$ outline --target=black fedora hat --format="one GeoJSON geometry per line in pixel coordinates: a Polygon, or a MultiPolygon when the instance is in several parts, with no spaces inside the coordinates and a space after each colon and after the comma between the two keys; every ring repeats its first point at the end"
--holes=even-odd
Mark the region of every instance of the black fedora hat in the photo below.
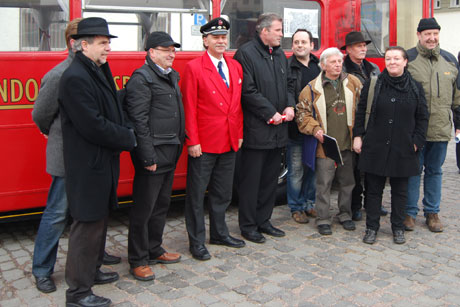
{"type": "Polygon", "coordinates": [[[111,35],[109,32],[107,21],[105,19],[98,17],[88,17],[90,18],[85,18],[80,21],[77,28],[77,33],[71,36],[74,40],[82,37],[93,36],[106,36],[110,38],[117,38],[117,36],[111,35]]]}
{"type": "Polygon", "coordinates": [[[361,32],[355,31],[351,31],[353,32],[348,33],[345,38],[345,45],[340,48],[341,50],[345,50],[347,45],[348,46],[357,43],[365,42],[367,44],[371,43],[371,40],[365,40],[363,35],[361,32]]]}

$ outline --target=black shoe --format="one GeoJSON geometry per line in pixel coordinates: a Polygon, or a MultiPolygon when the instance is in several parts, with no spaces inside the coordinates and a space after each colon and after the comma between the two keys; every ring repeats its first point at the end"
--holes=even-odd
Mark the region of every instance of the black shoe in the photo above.
{"type": "Polygon", "coordinates": [[[211,257],[205,245],[191,245],[190,247],[190,251],[193,257],[194,258],[201,261],[209,260],[211,257]]]}
{"type": "Polygon", "coordinates": [[[380,216],[385,216],[389,213],[388,212],[382,205],[380,211],[380,216]]]}
{"type": "Polygon", "coordinates": [[[355,221],[361,221],[362,219],[362,214],[361,210],[359,210],[352,213],[352,220],[355,221]]]}
{"type": "Polygon", "coordinates": [[[322,235],[332,235],[332,233],[331,226],[327,224],[322,224],[317,226],[318,230],[318,232],[322,235]]]}
{"type": "Polygon", "coordinates": [[[210,239],[210,244],[220,245],[224,245],[228,247],[236,248],[240,248],[245,246],[245,242],[243,240],[237,239],[229,235],[225,238],[217,239],[210,239]]]}
{"type": "Polygon", "coordinates": [[[259,232],[267,234],[271,236],[278,237],[283,237],[285,236],[285,232],[275,227],[270,224],[267,225],[269,226],[261,226],[258,228],[259,232]]]}
{"type": "Polygon", "coordinates": [[[352,231],[356,229],[355,223],[351,220],[348,220],[341,222],[342,225],[345,230],[352,231]]]}
{"type": "Polygon", "coordinates": [[[117,264],[121,262],[121,257],[116,257],[118,256],[111,255],[104,251],[104,254],[102,263],[105,265],[110,265],[117,264]]]}
{"type": "Polygon", "coordinates": [[[404,234],[404,230],[398,229],[393,231],[393,240],[395,244],[404,244],[406,242],[404,234]]]}
{"type": "Polygon", "coordinates": [[[373,244],[377,241],[376,240],[377,231],[370,229],[366,229],[366,230],[365,234],[363,238],[363,242],[367,244],[373,244]]]}
{"type": "Polygon", "coordinates": [[[66,307],[105,307],[110,306],[111,302],[111,300],[107,298],[92,294],[90,295],[85,297],[76,302],[72,302],[68,301],[66,303],[66,307]]]}
{"type": "Polygon", "coordinates": [[[119,278],[119,276],[117,272],[109,272],[105,273],[98,269],[94,280],[94,284],[105,284],[113,282],[118,280],[119,278]]]}
{"type": "Polygon", "coordinates": [[[44,293],[50,293],[56,291],[56,287],[54,282],[51,277],[35,277],[36,283],[36,288],[40,291],[44,293]]]}
{"type": "Polygon", "coordinates": [[[265,243],[266,239],[265,238],[261,233],[257,231],[245,232],[242,231],[241,234],[243,237],[249,241],[256,243],[265,243]]]}

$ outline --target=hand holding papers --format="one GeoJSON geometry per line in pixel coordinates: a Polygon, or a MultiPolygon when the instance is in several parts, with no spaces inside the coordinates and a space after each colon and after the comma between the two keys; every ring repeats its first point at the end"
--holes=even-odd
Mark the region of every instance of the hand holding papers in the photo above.
{"type": "Polygon", "coordinates": [[[344,164],[342,158],[338,144],[336,139],[328,135],[324,134],[323,135],[324,141],[322,144],[325,154],[328,158],[332,159],[338,164],[342,165],[344,164]]]}

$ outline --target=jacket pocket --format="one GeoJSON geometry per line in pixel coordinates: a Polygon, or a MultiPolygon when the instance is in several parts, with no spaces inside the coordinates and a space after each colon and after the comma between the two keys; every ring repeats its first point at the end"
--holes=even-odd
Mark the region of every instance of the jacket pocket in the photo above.
{"type": "Polygon", "coordinates": [[[98,146],[95,151],[96,151],[92,159],[88,162],[90,168],[93,169],[97,170],[102,169],[103,163],[103,152],[102,148],[98,146]]]}
{"type": "Polygon", "coordinates": [[[179,148],[181,143],[179,139],[175,133],[171,134],[155,134],[153,138],[153,143],[155,151],[156,157],[156,162],[158,169],[173,168],[176,162],[179,148]]]}

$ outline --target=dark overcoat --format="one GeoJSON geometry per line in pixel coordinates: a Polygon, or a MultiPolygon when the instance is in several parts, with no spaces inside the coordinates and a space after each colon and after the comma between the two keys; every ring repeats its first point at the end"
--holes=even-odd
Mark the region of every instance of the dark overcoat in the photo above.
{"type": "Polygon", "coordinates": [[[363,143],[358,166],[361,171],[385,177],[405,177],[414,176],[420,173],[418,154],[414,149],[414,143],[419,150],[424,146],[428,122],[428,114],[426,102],[422,86],[417,82],[406,72],[412,80],[408,86],[407,92],[398,90],[384,81],[384,76],[388,73],[384,71],[377,79],[368,125],[366,131],[364,127],[365,115],[370,82],[366,82],[362,91],[356,114],[353,132],[354,137],[363,136],[363,143]]]}
{"type": "Polygon", "coordinates": [[[121,105],[118,99],[114,82],[108,63],[106,63],[99,67],[81,52],[77,52],[75,59],[62,76],[59,87],[59,100],[62,123],[64,154],[64,164],[66,176],[66,190],[71,216],[76,220],[84,222],[97,221],[107,216],[110,206],[116,205],[117,199],[116,193],[119,175],[119,153],[124,150],[131,150],[135,145],[135,136],[132,129],[126,128],[121,105]]]}
{"type": "Polygon", "coordinates": [[[243,82],[241,99],[244,119],[243,122],[244,127],[243,131],[244,137],[243,148],[258,149],[267,149],[282,148],[287,145],[288,137],[288,124],[284,123],[279,125],[269,125],[267,123],[278,111],[281,115],[286,107],[295,107],[294,95],[288,94],[288,66],[287,59],[283,51],[280,47],[274,47],[271,55],[268,46],[264,45],[259,36],[257,34],[256,37],[239,48],[235,54],[234,58],[240,63],[243,69],[243,82]]]}

